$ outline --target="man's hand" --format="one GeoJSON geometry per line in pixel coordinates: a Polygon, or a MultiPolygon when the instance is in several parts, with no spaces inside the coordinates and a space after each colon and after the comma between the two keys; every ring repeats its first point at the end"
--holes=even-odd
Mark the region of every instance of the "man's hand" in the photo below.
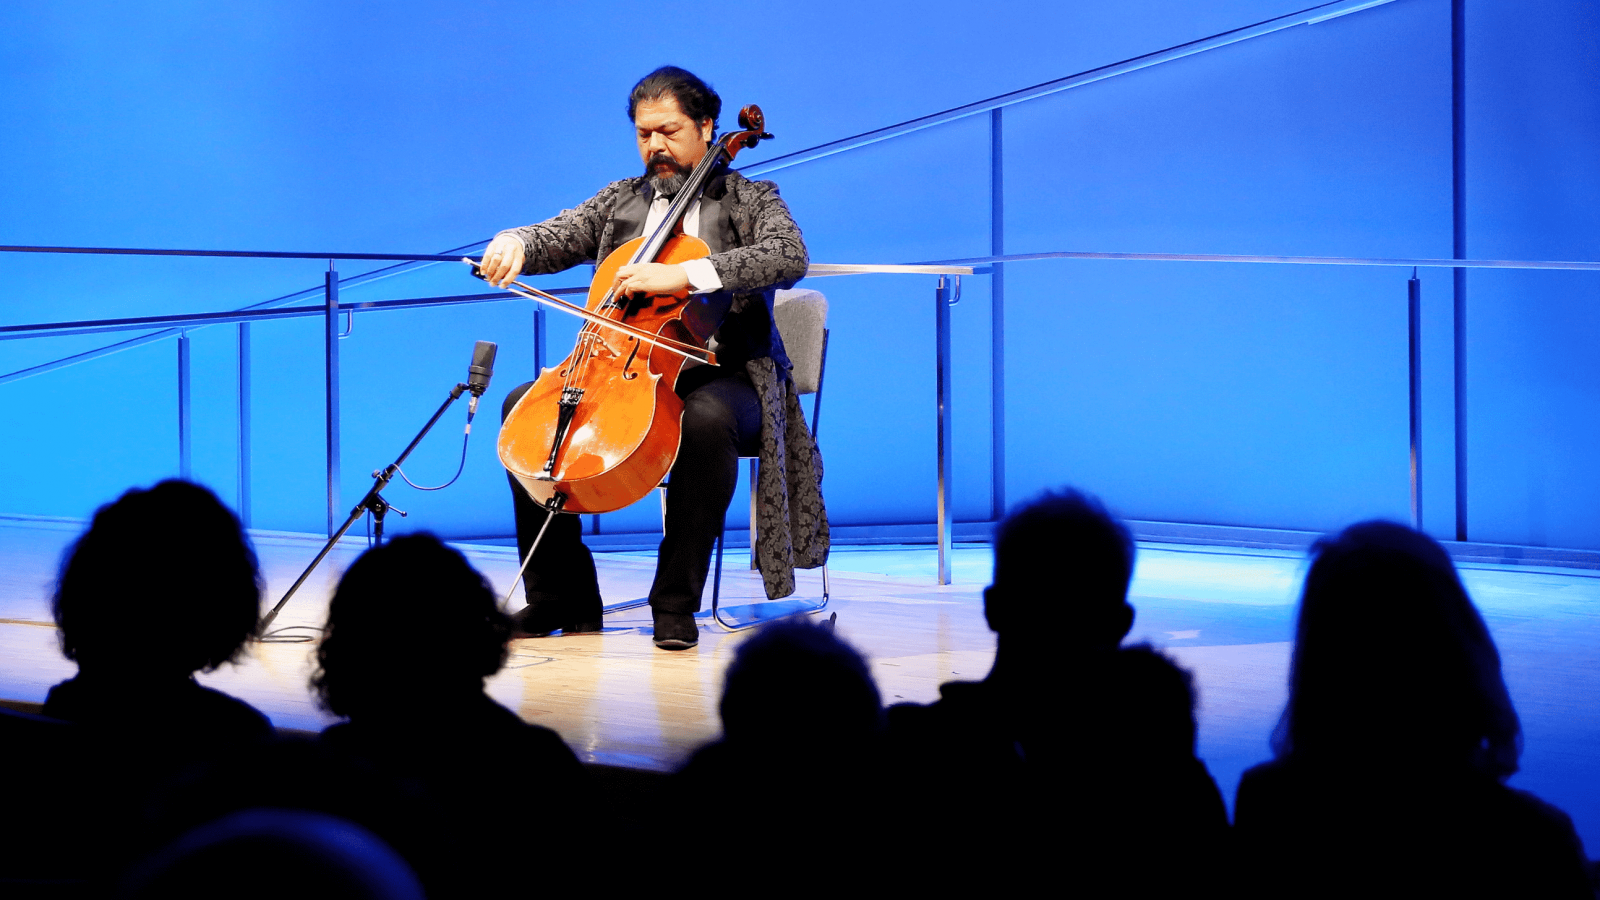
{"type": "Polygon", "coordinates": [[[641,263],[623,266],[619,270],[613,290],[621,296],[638,293],[653,294],[672,294],[684,291],[690,287],[689,276],[683,267],[675,264],[641,263]]]}
{"type": "Polygon", "coordinates": [[[479,268],[486,281],[497,287],[506,287],[522,272],[525,262],[525,250],[520,240],[508,235],[500,235],[493,239],[484,252],[479,268]]]}

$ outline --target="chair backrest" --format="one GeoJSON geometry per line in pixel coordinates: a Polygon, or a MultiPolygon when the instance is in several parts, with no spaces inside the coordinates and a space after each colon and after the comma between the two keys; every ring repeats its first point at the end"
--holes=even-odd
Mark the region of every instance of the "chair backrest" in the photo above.
{"type": "Polygon", "coordinates": [[[820,292],[808,289],[776,290],[774,301],[774,320],[794,369],[792,375],[798,394],[809,394],[817,392],[820,386],[826,341],[827,300],[820,292]]]}

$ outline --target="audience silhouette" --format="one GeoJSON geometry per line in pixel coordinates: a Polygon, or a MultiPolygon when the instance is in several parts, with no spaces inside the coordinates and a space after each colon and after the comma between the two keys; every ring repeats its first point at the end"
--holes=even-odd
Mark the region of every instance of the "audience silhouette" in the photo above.
{"type": "Polygon", "coordinates": [[[242,701],[194,682],[193,673],[212,670],[240,656],[259,619],[260,581],[256,557],[236,517],[205,487],[170,479],[147,489],[133,489],[96,513],[89,528],[67,552],[54,597],[54,612],[64,656],[77,662],[80,674],[51,688],[42,712],[47,716],[115,731],[119,737],[159,743],[165,752],[186,756],[225,744],[271,738],[273,731],[266,717],[242,701]]]}
{"type": "Polygon", "coordinates": [[[91,745],[83,739],[78,725],[0,707],[0,764],[7,775],[0,812],[0,898],[80,896],[89,892],[82,867],[83,844],[63,839],[63,835],[83,832],[78,823],[88,811],[99,810],[106,801],[101,791],[86,785],[86,773],[92,772],[91,745]]]}
{"type": "Polygon", "coordinates": [[[99,510],[63,559],[52,603],[63,654],[78,664],[78,675],[51,688],[42,710],[45,716],[74,724],[53,738],[59,755],[37,774],[57,773],[55,818],[70,820],[69,829],[54,833],[54,845],[30,857],[33,868],[55,868],[45,879],[75,881],[100,891],[138,851],[143,811],[178,779],[190,777],[217,759],[272,739],[275,733],[267,718],[247,703],[196,683],[193,675],[235,660],[256,628],[260,597],[257,560],[236,517],[208,489],[173,479],[146,489],[134,489],[99,510]]]}
{"type": "MultiPolygon", "coordinates": [[[[830,861],[811,878],[798,871],[787,877],[793,883],[832,883],[836,872],[859,873],[878,866],[882,847],[881,823],[874,818],[883,808],[881,741],[884,720],[880,696],[864,658],[826,626],[796,617],[765,625],[740,645],[726,672],[719,711],[723,729],[722,738],[698,750],[669,783],[661,806],[671,818],[657,824],[661,836],[680,830],[715,842],[746,835],[716,857],[732,883],[771,884],[773,862],[799,852],[810,840],[823,841],[830,861]],[[712,790],[719,794],[712,803],[701,799],[712,790]]],[[[669,840],[657,848],[657,867],[682,869],[682,840],[669,840]]]]}
{"type": "Polygon", "coordinates": [[[1300,604],[1287,704],[1273,738],[1276,759],[1247,771],[1238,790],[1235,817],[1244,881],[1255,896],[1371,896],[1591,897],[1581,846],[1566,814],[1501,782],[1517,769],[1521,730],[1502,677],[1496,646],[1443,548],[1431,538],[1396,523],[1362,522],[1316,544],[1300,604]]]}
{"type": "Polygon", "coordinates": [[[889,708],[890,733],[908,778],[903,789],[911,823],[960,822],[963,834],[955,848],[937,830],[925,834],[912,856],[924,872],[975,879],[1000,878],[1019,885],[1044,876],[1060,887],[1154,895],[1209,886],[1225,851],[1227,820],[1219,791],[1194,751],[1193,693],[1187,674],[1149,647],[1118,649],[1135,616],[1126,599],[1136,553],[1131,535],[1095,498],[1073,490],[1043,496],[1013,513],[996,529],[994,582],[985,592],[985,618],[997,635],[996,659],[985,681],[943,684],[940,700],[928,706],[901,704],[889,708]]]}
{"type": "MultiPolygon", "coordinates": [[[[934,704],[884,707],[867,662],[827,624],[797,618],[766,625],[736,648],[718,705],[724,733],[656,787],[639,854],[611,874],[626,887],[682,883],[687,839],[730,842],[717,856],[725,883],[773,886],[773,861],[820,846],[827,864],[785,870],[786,887],[893,879],[899,889],[1037,889],[1158,896],[1231,888],[1248,896],[1411,895],[1593,897],[1587,861],[1568,817],[1504,781],[1517,770],[1522,735],[1493,640],[1441,545],[1396,523],[1362,522],[1316,544],[1300,604],[1287,704],[1272,739],[1275,758],[1244,773],[1231,835],[1219,792],[1196,752],[1195,692],[1189,674],[1150,646],[1122,646],[1136,615],[1128,600],[1136,550],[1130,532],[1092,496],[1066,489],[1022,506],[996,528],[994,581],[984,592],[984,618],[997,637],[994,664],[982,682],[946,682],[934,704]]],[[[6,896],[107,896],[143,897],[276,896],[290,889],[372,898],[469,897],[570,889],[597,866],[592,781],[557,733],[522,720],[485,693],[485,681],[505,664],[514,624],[462,554],[427,533],[402,537],[364,552],[339,580],[310,683],[325,708],[344,719],[317,738],[277,737],[260,712],[193,679],[239,657],[259,618],[259,567],[237,519],[205,488],[168,480],[104,506],[64,558],[53,603],[63,651],[80,673],[51,689],[42,717],[0,709],[0,741],[12,766],[33,777],[9,788],[0,882],[6,896]],[[131,637],[127,620],[160,618],[131,637]]]]}
{"type": "Polygon", "coordinates": [[[490,587],[461,554],[428,534],[401,537],[363,553],[342,577],[332,600],[312,682],[325,708],[349,720],[326,728],[321,739],[329,749],[369,763],[393,782],[408,806],[406,829],[418,839],[412,862],[432,896],[490,896],[525,885],[531,865],[557,880],[574,875],[577,865],[590,861],[588,815],[581,798],[588,780],[577,758],[553,730],[526,723],[484,694],[484,680],[503,666],[513,622],[498,607],[490,587]],[[406,634],[426,634],[426,640],[413,648],[402,641],[406,634]],[[526,791],[525,804],[512,798],[526,791]]]}
{"type": "Polygon", "coordinates": [[[350,900],[423,900],[424,892],[414,873],[388,845],[360,825],[314,812],[260,807],[233,813],[198,827],[144,862],[123,881],[117,896],[131,900],[209,900],[223,894],[237,900],[275,900],[295,891],[350,900]]]}

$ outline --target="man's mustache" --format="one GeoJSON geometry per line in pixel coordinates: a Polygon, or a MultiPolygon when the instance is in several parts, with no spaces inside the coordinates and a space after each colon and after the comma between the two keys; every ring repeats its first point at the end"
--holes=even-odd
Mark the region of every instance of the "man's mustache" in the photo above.
{"type": "Polygon", "coordinates": [[[658,152],[651,157],[647,163],[647,168],[653,175],[658,166],[667,166],[674,173],[682,175],[688,174],[688,168],[666,153],[658,152]]]}

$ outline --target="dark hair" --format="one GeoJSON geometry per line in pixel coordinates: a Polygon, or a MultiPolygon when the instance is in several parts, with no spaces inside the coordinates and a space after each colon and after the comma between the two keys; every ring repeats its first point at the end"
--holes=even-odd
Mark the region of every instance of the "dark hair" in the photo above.
{"type": "Polygon", "coordinates": [[[882,724],[881,699],[864,658],[829,629],[798,618],[768,624],[740,646],[725,675],[725,685],[719,708],[726,740],[743,746],[804,754],[799,743],[826,744],[871,738],[882,724]]]}
{"type": "Polygon", "coordinates": [[[1316,543],[1301,598],[1287,704],[1272,739],[1278,756],[1379,764],[1397,754],[1433,765],[1463,763],[1500,778],[1516,771],[1521,729],[1502,677],[1498,651],[1445,550],[1430,537],[1399,524],[1369,520],[1316,543]]]}
{"type": "Polygon", "coordinates": [[[485,580],[460,553],[425,532],[401,537],[364,552],[342,576],[329,606],[325,633],[317,652],[318,668],[310,681],[326,710],[348,718],[368,709],[406,703],[417,692],[481,690],[483,679],[499,670],[505,661],[512,625],[485,580]],[[428,652],[410,655],[398,666],[394,643],[399,633],[427,633],[428,652]]]}
{"type": "Polygon", "coordinates": [[[1088,702],[1103,704],[1109,713],[1110,733],[1107,737],[1126,753],[1154,758],[1191,757],[1195,748],[1197,725],[1194,714],[1195,691],[1191,674],[1161,652],[1145,643],[1122,648],[1108,660],[1095,691],[1101,696],[1088,702]]]}
{"type": "Polygon", "coordinates": [[[63,655],[79,664],[164,675],[209,671],[237,658],[259,620],[260,582],[257,558],[236,517],[209,489],[182,480],[166,480],[148,489],[132,489],[96,512],[87,531],[71,546],[64,558],[52,602],[63,655]],[[158,617],[159,625],[131,635],[127,624],[133,615],[158,617]]]}
{"type": "Polygon", "coordinates": [[[424,891],[412,869],[399,854],[374,833],[354,822],[309,810],[260,807],[242,810],[202,824],[137,865],[122,884],[117,896],[131,898],[218,897],[223,896],[276,897],[314,883],[334,897],[381,900],[421,900],[424,891]],[[234,884],[240,871],[255,869],[248,885],[234,884]],[[272,866],[256,866],[260,859],[272,859],[272,866]]]}
{"type": "Polygon", "coordinates": [[[714,131],[721,108],[721,97],[705,82],[690,72],[676,66],[662,66],[641,79],[634,87],[629,95],[627,110],[629,121],[634,121],[637,103],[648,101],[656,101],[668,96],[673,97],[684,114],[697,124],[707,119],[711,119],[714,131]]]}
{"type": "Polygon", "coordinates": [[[1125,606],[1135,558],[1135,546],[1131,534],[1094,496],[1069,488],[1059,492],[1048,492],[1014,511],[997,527],[994,537],[994,594],[1003,596],[1008,611],[1000,618],[1016,621],[1031,618],[1034,611],[1049,616],[1060,615],[1059,598],[1067,593],[1079,614],[1125,606]]]}

